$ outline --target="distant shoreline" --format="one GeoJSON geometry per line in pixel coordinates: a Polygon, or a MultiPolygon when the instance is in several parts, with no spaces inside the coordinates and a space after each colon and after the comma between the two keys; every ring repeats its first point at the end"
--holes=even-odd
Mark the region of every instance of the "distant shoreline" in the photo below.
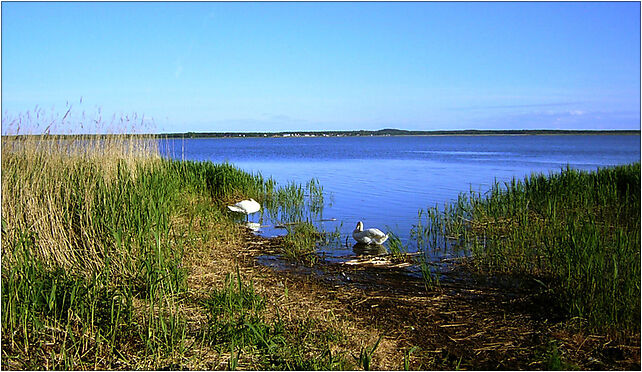
{"type": "Polygon", "coordinates": [[[272,132],[194,132],[172,133],[162,133],[157,135],[166,138],[257,138],[328,137],[337,137],[404,136],[517,136],[542,135],[641,135],[640,130],[456,130],[448,131],[444,130],[432,131],[414,131],[394,129],[381,129],[383,130],[371,131],[362,130],[356,131],[294,131],[272,132]]]}
{"type": "MultiPolygon", "coordinates": [[[[156,136],[160,138],[267,138],[304,138],[327,137],[385,137],[432,136],[501,136],[570,135],[641,135],[641,130],[448,130],[426,131],[414,131],[395,129],[384,129],[373,131],[362,130],[354,131],[293,131],[271,132],[190,132],[168,133],[148,133],[124,134],[128,136],[139,137],[156,136]]],[[[36,137],[40,136],[64,138],[87,137],[107,137],[111,135],[124,135],[116,133],[114,134],[53,134],[49,135],[43,134],[19,134],[18,137],[36,137]]],[[[3,134],[2,137],[14,137],[17,135],[9,135],[3,134]]]]}

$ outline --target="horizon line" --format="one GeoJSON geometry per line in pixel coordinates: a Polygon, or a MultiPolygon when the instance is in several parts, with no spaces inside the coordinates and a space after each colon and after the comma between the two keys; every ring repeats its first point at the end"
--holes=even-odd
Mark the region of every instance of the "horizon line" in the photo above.
{"type": "Polygon", "coordinates": [[[292,135],[307,134],[321,135],[326,134],[349,134],[353,136],[359,136],[364,135],[371,136],[375,135],[384,136],[390,136],[444,134],[559,134],[624,133],[641,133],[641,129],[459,129],[437,130],[411,130],[392,128],[382,128],[384,129],[372,130],[359,129],[357,130],[297,130],[293,131],[289,130],[279,131],[248,131],[244,132],[234,131],[197,131],[175,132],[127,133],[67,133],[13,134],[3,133],[1,137],[30,136],[98,136],[121,135],[132,135],[136,136],[157,135],[161,136],[168,135],[173,136],[184,135],[195,136],[256,135],[284,135],[288,134],[292,135]]]}

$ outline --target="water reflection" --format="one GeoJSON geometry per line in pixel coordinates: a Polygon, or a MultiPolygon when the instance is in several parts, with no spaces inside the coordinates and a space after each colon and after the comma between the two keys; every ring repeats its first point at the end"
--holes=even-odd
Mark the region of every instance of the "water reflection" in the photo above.
{"type": "Polygon", "coordinates": [[[248,222],[244,225],[252,231],[257,232],[260,230],[261,226],[261,224],[259,223],[252,222],[248,222]]]}
{"type": "Polygon", "coordinates": [[[368,244],[360,243],[356,243],[352,248],[353,252],[358,256],[363,255],[370,255],[379,256],[384,255],[388,253],[387,249],[382,245],[368,244]]]}

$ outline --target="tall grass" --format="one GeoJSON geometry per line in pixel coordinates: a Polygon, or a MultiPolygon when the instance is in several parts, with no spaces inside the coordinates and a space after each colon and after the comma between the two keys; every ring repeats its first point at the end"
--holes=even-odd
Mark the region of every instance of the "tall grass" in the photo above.
{"type": "Polygon", "coordinates": [[[7,355],[20,357],[22,364],[37,366],[43,360],[52,363],[49,368],[86,368],[107,367],[124,361],[118,351],[134,337],[144,344],[147,355],[156,355],[162,351],[173,350],[175,341],[181,339],[185,324],[175,313],[176,299],[186,291],[186,273],[181,267],[182,254],[179,242],[170,238],[170,218],[176,208],[179,177],[158,154],[154,138],[128,136],[43,136],[2,137],[2,228],[2,265],[3,345],[7,346],[7,355]],[[143,301],[145,314],[132,325],[135,299],[143,301]],[[49,338],[63,340],[48,348],[43,346],[49,338]],[[3,337],[10,334],[10,341],[3,337]]]}
{"type": "Polygon", "coordinates": [[[547,175],[535,174],[520,181],[514,179],[509,182],[497,183],[485,194],[471,192],[443,210],[433,207],[419,216],[425,216],[415,228],[414,233],[421,245],[431,240],[430,235],[438,232],[449,241],[444,245],[470,251],[477,269],[487,272],[503,272],[537,278],[549,288],[553,305],[562,309],[570,316],[586,320],[589,328],[633,329],[639,331],[640,305],[640,164],[636,163],[589,172],[567,168],[558,173],[547,175]]]}
{"type": "Polygon", "coordinates": [[[150,136],[133,135],[87,136],[2,136],[2,324],[3,368],[14,364],[24,368],[70,369],[87,368],[157,368],[182,356],[186,349],[187,320],[180,309],[187,292],[187,274],[183,262],[191,224],[177,218],[186,214],[189,222],[198,213],[226,221],[225,204],[249,197],[266,202],[284,191],[271,180],[244,172],[229,164],[178,161],[160,158],[156,139],[150,136]],[[206,200],[197,209],[189,203],[194,200],[206,200]]]}
{"type": "Polygon", "coordinates": [[[167,160],[169,168],[176,172],[183,184],[183,188],[200,193],[204,193],[210,196],[212,201],[221,207],[245,198],[253,198],[260,202],[264,202],[273,194],[282,190],[284,188],[277,188],[275,182],[271,179],[265,179],[259,174],[251,174],[243,171],[229,163],[216,164],[209,161],[199,162],[172,160],[167,160]]]}

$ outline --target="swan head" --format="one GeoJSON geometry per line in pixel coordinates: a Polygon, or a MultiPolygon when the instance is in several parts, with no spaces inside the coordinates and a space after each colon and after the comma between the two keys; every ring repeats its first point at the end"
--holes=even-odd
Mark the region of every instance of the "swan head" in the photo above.
{"type": "Polygon", "coordinates": [[[359,232],[363,231],[363,225],[362,221],[358,221],[355,229],[355,232],[359,232]]]}

